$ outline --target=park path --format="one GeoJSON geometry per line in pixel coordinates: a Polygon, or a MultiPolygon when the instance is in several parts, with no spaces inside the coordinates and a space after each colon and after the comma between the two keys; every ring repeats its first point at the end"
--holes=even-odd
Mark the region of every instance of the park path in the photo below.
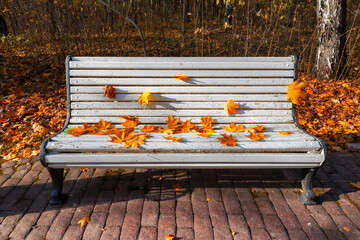
{"type": "Polygon", "coordinates": [[[330,153],[326,163],[317,173],[314,183],[319,204],[315,206],[303,206],[298,199],[299,175],[297,170],[188,170],[104,169],[67,169],[64,185],[64,192],[69,194],[67,202],[61,206],[48,205],[51,182],[49,175],[37,158],[20,160],[16,165],[12,162],[3,163],[0,178],[0,239],[46,239],[50,240],[63,239],[159,239],[163,240],[165,235],[174,234],[179,239],[308,239],[360,239],[360,190],[350,184],[360,180],[360,153],[330,153]],[[91,223],[81,229],[77,222],[84,217],[90,217],[91,223]],[[172,185],[177,183],[181,186],[180,190],[175,190],[172,185]]]}

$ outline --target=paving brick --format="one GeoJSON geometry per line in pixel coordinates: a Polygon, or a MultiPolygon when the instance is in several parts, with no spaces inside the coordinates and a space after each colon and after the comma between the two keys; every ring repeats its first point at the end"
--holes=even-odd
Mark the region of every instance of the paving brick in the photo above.
{"type": "Polygon", "coordinates": [[[10,235],[10,239],[25,239],[25,238],[31,230],[33,226],[37,220],[40,215],[41,214],[37,212],[35,213],[28,213],[22,217],[18,223],[17,222],[16,226],[10,235]]]}
{"type": "Polygon", "coordinates": [[[254,199],[257,206],[262,216],[267,215],[277,215],[277,214],[274,208],[272,203],[269,201],[267,197],[265,198],[256,198],[254,199]]]}
{"type": "Polygon", "coordinates": [[[233,238],[232,234],[229,230],[228,228],[215,228],[213,229],[214,233],[214,239],[218,239],[227,240],[227,239],[232,240],[233,238]]]}
{"type": "Polygon", "coordinates": [[[44,183],[35,183],[31,185],[27,190],[24,197],[27,199],[36,199],[40,196],[39,195],[43,189],[44,189],[45,185],[44,183]]]}
{"type": "Polygon", "coordinates": [[[153,227],[141,227],[139,236],[138,240],[152,240],[157,239],[157,228],[153,227]]]}
{"type": "Polygon", "coordinates": [[[230,214],[242,214],[242,209],[239,201],[237,197],[236,193],[234,189],[229,187],[230,188],[221,188],[222,199],[227,213],[230,214]]]}
{"type": "Polygon", "coordinates": [[[194,218],[194,231],[195,239],[199,240],[203,240],[214,239],[214,238],[210,217],[204,216],[205,215],[201,216],[195,215],[194,218]]]}
{"type": "Polygon", "coordinates": [[[288,239],[288,236],[286,231],[283,225],[280,220],[277,216],[269,215],[268,215],[263,216],[263,217],[266,228],[266,229],[271,237],[271,238],[276,239],[288,239]]]}
{"type": "Polygon", "coordinates": [[[22,179],[25,175],[31,168],[31,165],[29,164],[26,165],[18,166],[16,170],[15,169],[15,173],[12,176],[12,178],[15,178],[22,179]]]}
{"type": "Polygon", "coordinates": [[[143,200],[144,195],[142,191],[138,190],[130,193],[129,199],[127,205],[127,212],[130,213],[136,213],[141,215],[141,211],[142,213],[144,198],[143,200]]]}
{"type": "Polygon", "coordinates": [[[159,215],[159,202],[155,201],[144,201],[143,209],[142,211],[142,215],[141,226],[144,227],[157,227],[159,215]]]}
{"type": "Polygon", "coordinates": [[[10,177],[10,178],[6,180],[4,184],[1,186],[0,191],[0,197],[6,198],[11,191],[13,190],[20,180],[19,178],[14,178],[10,177]]]}
{"type": "Polygon", "coordinates": [[[62,240],[78,240],[82,239],[83,231],[84,233],[84,228],[81,228],[80,225],[69,225],[69,226],[66,231],[63,237],[62,236],[62,240]]]}
{"type": "Polygon", "coordinates": [[[191,228],[177,228],[176,239],[187,240],[191,240],[195,239],[194,230],[191,228]]]}
{"type": "Polygon", "coordinates": [[[4,175],[8,175],[9,177],[13,175],[15,171],[12,167],[7,167],[9,168],[3,168],[3,173],[4,175]]]}
{"type": "Polygon", "coordinates": [[[94,208],[94,212],[104,212],[104,213],[108,212],[110,206],[114,195],[114,192],[110,190],[107,190],[100,192],[99,196],[97,200],[97,202],[94,208]]]}
{"type": "Polygon", "coordinates": [[[288,231],[289,237],[289,239],[304,240],[305,240],[309,239],[306,234],[303,230],[290,230],[288,231]]]}
{"type": "Polygon", "coordinates": [[[51,226],[51,225],[53,222],[59,211],[58,209],[46,209],[46,210],[42,212],[37,222],[37,225],[40,226],[51,226]]]}
{"type": "Polygon", "coordinates": [[[253,240],[265,240],[269,239],[270,240],[271,238],[267,231],[266,230],[262,228],[257,228],[259,229],[252,229],[251,232],[251,236],[253,240]]]}
{"type": "Polygon", "coordinates": [[[1,164],[1,168],[6,169],[6,168],[10,168],[16,165],[17,164],[13,161],[7,161],[9,162],[5,162],[1,164]]]}
{"type": "Polygon", "coordinates": [[[207,200],[199,200],[193,199],[192,202],[192,207],[194,215],[201,216],[209,216],[209,212],[208,205],[206,201],[207,200]]]}
{"type": "Polygon", "coordinates": [[[121,227],[123,224],[124,218],[126,211],[126,207],[127,203],[125,202],[113,202],[110,207],[109,214],[106,223],[106,227],[121,227]]]}
{"type": "Polygon", "coordinates": [[[105,230],[102,234],[100,239],[103,240],[118,240],[120,235],[121,228],[117,226],[106,226],[105,230]]]}
{"type": "Polygon", "coordinates": [[[190,202],[178,202],[176,208],[176,224],[178,228],[193,228],[193,215],[192,206],[190,202]]]}
{"type": "Polygon", "coordinates": [[[141,215],[137,213],[132,213],[127,213],[125,216],[124,221],[121,232],[120,239],[121,240],[133,240],[137,239],[139,233],[140,227],[141,215]]]}
{"type": "Polygon", "coordinates": [[[31,170],[36,170],[41,172],[44,168],[44,167],[41,163],[40,161],[35,161],[31,168],[31,170]]]}
{"type": "Polygon", "coordinates": [[[175,214],[160,214],[159,218],[158,227],[158,232],[157,237],[158,235],[158,240],[163,240],[167,234],[175,234],[176,230],[175,214]]]}
{"type": "Polygon", "coordinates": [[[70,223],[73,213],[64,211],[60,211],[54,220],[51,224],[51,226],[47,234],[46,238],[54,240],[61,239],[63,235],[67,229],[70,223]]]}
{"type": "Polygon", "coordinates": [[[40,171],[31,170],[26,173],[26,174],[21,180],[18,184],[20,187],[24,187],[28,188],[29,187],[33,184],[35,179],[40,173],[40,171]]]}
{"type": "Polygon", "coordinates": [[[253,201],[244,201],[246,202],[242,202],[242,206],[244,213],[244,215],[248,225],[253,229],[258,228],[265,228],[265,226],[263,222],[263,220],[259,211],[257,207],[253,201]]]}
{"type": "Polygon", "coordinates": [[[0,239],[7,239],[7,238],[15,227],[18,220],[21,218],[22,214],[13,214],[15,215],[10,215],[6,217],[0,225],[0,239]]]}
{"type": "Polygon", "coordinates": [[[341,200],[339,204],[342,210],[343,210],[347,217],[351,219],[354,224],[359,228],[360,228],[360,212],[358,208],[351,203],[342,201],[341,200]]]}
{"type": "Polygon", "coordinates": [[[78,221],[85,217],[90,217],[91,214],[93,210],[93,206],[91,205],[84,205],[76,208],[73,216],[71,220],[71,224],[74,225],[78,223],[78,221]]]}
{"type": "Polygon", "coordinates": [[[9,179],[11,175],[9,174],[5,174],[4,172],[4,175],[1,175],[0,173],[0,186],[4,183],[9,179]]]}
{"type": "Polygon", "coordinates": [[[208,203],[209,207],[210,216],[213,228],[229,229],[229,224],[227,220],[227,217],[225,209],[222,202],[214,201],[210,200],[208,203]]]}
{"type": "Polygon", "coordinates": [[[83,239],[85,240],[100,239],[102,233],[103,233],[102,229],[104,228],[107,215],[107,213],[99,212],[93,212],[90,218],[90,222],[87,226],[84,232],[82,240],[83,239]]]}
{"type": "MultiPolygon", "coordinates": [[[[51,190],[45,189],[43,189],[34,200],[33,203],[30,208],[29,211],[35,212],[39,212],[43,211],[46,207],[51,197],[50,196],[51,190]]],[[[31,198],[29,199],[34,199],[32,198],[31,198]]]]}
{"type": "Polygon", "coordinates": [[[234,239],[237,240],[241,240],[250,239],[250,234],[249,227],[243,215],[237,214],[228,214],[228,218],[230,227],[232,233],[234,233],[234,239]]]}
{"type": "Polygon", "coordinates": [[[45,239],[45,236],[49,228],[48,226],[41,226],[35,225],[32,229],[31,231],[26,238],[26,240],[34,240],[45,239]]]}
{"type": "Polygon", "coordinates": [[[5,198],[0,206],[0,210],[11,210],[14,206],[24,195],[26,191],[26,189],[20,188],[16,188],[8,194],[5,198]]]}

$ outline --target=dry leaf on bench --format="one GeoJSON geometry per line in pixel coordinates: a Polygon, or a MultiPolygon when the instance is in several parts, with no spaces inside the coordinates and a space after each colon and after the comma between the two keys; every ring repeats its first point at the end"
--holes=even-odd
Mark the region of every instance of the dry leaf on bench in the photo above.
{"type": "Polygon", "coordinates": [[[240,106],[238,105],[240,104],[234,103],[234,100],[228,100],[226,105],[224,105],[224,109],[229,117],[231,113],[232,114],[234,114],[238,111],[237,110],[236,108],[240,106]]]}
{"type": "Polygon", "coordinates": [[[107,95],[109,98],[115,98],[115,89],[114,87],[109,85],[105,85],[104,89],[103,87],[104,91],[103,96],[107,95]]]}
{"type": "Polygon", "coordinates": [[[256,132],[250,132],[250,135],[244,135],[247,137],[251,139],[252,140],[253,140],[257,141],[262,139],[267,138],[264,134],[265,133],[261,133],[257,134],[256,132]]]}
{"type": "Polygon", "coordinates": [[[90,223],[90,218],[89,217],[85,217],[81,219],[80,219],[77,224],[81,224],[80,225],[81,228],[86,227],[87,224],[90,223]]]}
{"type": "Polygon", "coordinates": [[[293,133],[289,131],[278,131],[279,134],[284,135],[290,135],[293,133]]]}
{"type": "Polygon", "coordinates": [[[148,98],[150,94],[146,89],[139,98],[138,101],[141,105],[141,106],[145,106],[143,105],[148,104],[148,98]]]}
{"type": "Polygon", "coordinates": [[[145,125],[144,128],[138,130],[142,131],[140,132],[151,133],[162,133],[163,131],[164,130],[160,127],[162,126],[158,126],[150,125],[152,126],[145,125]]]}
{"type": "Polygon", "coordinates": [[[174,142],[179,142],[183,139],[180,137],[166,136],[162,137],[167,140],[172,140],[174,142]]]}
{"type": "Polygon", "coordinates": [[[125,122],[120,123],[126,128],[133,128],[137,126],[140,122],[141,121],[139,121],[137,116],[132,117],[128,115],[126,116],[120,116],[119,118],[125,119],[125,122]]]}
{"type": "Polygon", "coordinates": [[[245,131],[248,132],[253,132],[257,133],[262,132],[266,129],[263,125],[252,125],[249,127],[245,128],[245,131]]]}
{"type": "Polygon", "coordinates": [[[300,83],[297,81],[295,81],[289,85],[287,95],[287,100],[291,100],[293,104],[299,104],[299,98],[304,98],[306,95],[306,93],[302,90],[305,85],[304,83],[300,83]]]}
{"type": "Polygon", "coordinates": [[[197,135],[202,137],[207,138],[213,135],[211,134],[197,134],[197,135]]]}
{"type": "Polygon", "coordinates": [[[236,126],[236,124],[232,122],[231,122],[229,126],[225,126],[223,127],[226,131],[231,132],[243,132],[244,130],[244,129],[243,125],[240,125],[236,126]]]}
{"type": "Polygon", "coordinates": [[[228,146],[233,147],[237,145],[236,140],[232,135],[227,135],[225,132],[224,134],[220,134],[224,137],[220,137],[216,138],[220,141],[221,144],[228,146]]]}
{"type": "Polygon", "coordinates": [[[191,79],[191,77],[187,76],[177,76],[176,79],[186,81],[191,79]]]}

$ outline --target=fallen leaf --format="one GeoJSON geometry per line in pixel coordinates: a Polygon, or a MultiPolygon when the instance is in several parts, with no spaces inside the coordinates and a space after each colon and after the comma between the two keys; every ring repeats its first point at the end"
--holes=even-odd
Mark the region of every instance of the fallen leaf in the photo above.
{"type": "Polygon", "coordinates": [[[120,116],[119,118],[125,119],[125,121],[120,124],[126,128],[133,128],[137,126],[140,122],[138,119],[139,118],[135,115],[136,116],[132,117],[128,115],[124,116],[120,116]]]}
{"type": "Polygon", "coordinates": [[[234,100],[228,100],[226,105],[224,105],[224,109],[229,117],[231,113],[232,114],[234,114],[238,111],[237,110],[236,108],[240,106],[238,105],[240,104],[234,103],[234,100]]]}
{"type": "Polygon", "coordinates": [[[87,224],[90,223],[90,218],[89,217],[85,217],[81,219],[80,219],[77,224],[81,224],[80,225],[81,228],[86,227],[87,224]]]}
{"type": "Polygon", "coordinates": [[[360,189],[360,181],[359,181],[355,183],[351,183],[352,186],[356,188],[360,189]]]}
{"type": "Polygon", "coordinates": [[[221,144],[228,146],[233,147],[237,145],[236,140],[232,135],[227,135],[225,132],[224,134],[220,134],[224,137],[220,137],[216,138],[220,141],[221,144]]]}
{"type": "Polygon", "coordinates": [[[84,172],[89,170],[89,168],[80,168],[81,172],[84,172]]]}
{"type": "Polygon", "coordinates": [[[191,77],[187,76],[177,76],[176,79],[186,81],[191,79],[191,77]]]}
{"type": "Polygon", "coordinates": [[[208,202],[212,199],[208,197],[206,199],[207,203],[208,202]]]}
{"type": "Polygon", "coordinates": [[[139,98],[138,101],[141,105],[141,106],[145,106],[143,105],[148,104],[148,98],[150,94],[146,89],[139,98]]]}
{"type": "Polygon", "coordinates": [[[168,120],[166,122],[169,129],[176,129],[178,126],[179,118],[175,118],[175,120],[171,114],[168,118],[168,120]]]}
{"type": "Polygon", "coordinates": [[[177,191],[181,191],[179,190],[183,187],[179,184],[181,183],[175,183],[177,184],[172,184],[172,188],[177,191]]]}
{"type": "Polygon", "coordinates": [[[248,132],[257,132],[255,133],[263,132],[266,128],[262,125],[252,125],[249,127],[245,128],[245,131],[248,132]]]}
{"type": "Polygon", "coordinates": [[[164,130],[160,127],[162,126],[158,126],[150,125],[152,126],[145,125],[143,128],[139,129],[141,132],[150,133],[162,133],[163,131],[164,130]]]}
{"type": "Polygon", "coordinates": [[[135,149],[139,147],[139,145],[143,145],[144,144],[144,140],[150,137],[150,135],[140,134],[142,135],[136,135],[131,139],[125,141],[125,143],[124,147],[126,148],[133,147],[133,149],[135,149]]]}
{"type": "Polygon", "coordinates": [[[66,133],[73,136],[77,136],[85,134],[87,132],[85,128],[83,126],[79,126],[75,128],[71,128],[65,131],[65,133],[66,133]]]}
{"type": "Polygon", "coordinates": [[[306,94],[302,89],[306,86],[305,85],[304,83],[300,83],[297,81],[295,81],[289,85],[287,95],[287,100],[291,100],[293,104],[299,104],[299,98],[303,98],[307,95],[306,94]]]}
{"type": "Polygon", "coordinates": [[[174,240],[175,238],[175,236],[173,234],[169,234],[165,236],[165,240],[174,240]]]}
{"type": "Polygon", "coordinates": [[[195,128],[196,131],[202,133],[213,133],[215,129],[215,128],[212,127],[212,123],[214,122],[214,118],[213,120],[210,116],[204,116],[206,117],[201,117],[201,118],[200,122],[202,126],[201,127],[200,129],[195,128]]]}
{"type": "Polygon", "coordinates": [[[199,136],[207,138],[213,135],[211,134],[196,134],[199,136]]]}
{"type": "Polygon", "coordinates": [[[265,133],[261,133],[257,134],[256,132],[250,132],[250,135],[244,135],[247,137],[251,139],[252,140],[253,140],[257,141],[262,139],[267,138],[264,134],[265,133]]]}
{"type": "Polygon", "coordinates": [[[105,85],[104,89],[103,87],[104,91],[103,96],[107,95],[110,99],[115,98],[115,88],[113,86],[109,85],[105,85]]]}
{"type": "Polygon", "coordinates": [[[351,230],[349,227],[343,227],[344,230],[348,232],[351,230]]]}
{"type": "Polygon", "coordinates": [[[182,141],[182,138],[180,137],[166,136],[162,137],[167,140],[172,140],[174,142],[178,142],[182,141]]]}
{"type": "Polygon", "coordinates": [[[235,236],[236,234],[237,233],[232,231],[232,236],[235,236]]]}
{"type": "Polygon", "coordinates": [[[226,131],[231,132],[243,132],[244,130],[244,129],[243,125],[240,125],[236,126],[236,124],[232,122],[231,122],[229,126],[225,126],[223,127],[226,131]]]}
{"type": "Polygon", "coordinates": [[[284,135],[290,135],[293,133],[289,131],[278,131],[279,134],[284,135]]]}
{"type": "Polygon", "coordinates": [[[108,136],[111,138],[110,142],[119,143],[125,142],[134,138],[134,136],[135,130],[132,128],[128,128],[124,129],[118,129],[118,130],[115,134],[115,136],[108,136]]]}

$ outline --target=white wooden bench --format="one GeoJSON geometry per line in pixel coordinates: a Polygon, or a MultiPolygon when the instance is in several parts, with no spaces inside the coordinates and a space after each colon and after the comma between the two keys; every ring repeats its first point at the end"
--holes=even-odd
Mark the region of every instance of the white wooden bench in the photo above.
{"type": "Polygon", "coordinates": [[[68,113],[66,123],[62,131],[42,143],[40,158],[43,165],[47,167],[51,175],[54,187],[50,204],[59,204],[65,199],[62,190],[64,168],[80,167],[107,168],[113,167],[178,168],[301,168],[303,175],[302,185],[304,193],[299,197],[304,204],[316,204],[313,200],[315,196],[312,187],[312,176],[325,160],[326,148],[322,141],[300,129],[296,119],[295,106],[286,97],[288,85],[293,82],[297,75],[297,60],[295,56],[288,57],[244,58],[240,57],[194,58],[164,57],[153,58],[133,57],[73,57],[69,56],[66,61],[68,113]],[[65,133],[64,130],[86,123],[96,123],[101,119],[112,122],[113,126],[121,127],[122,119],[117,117],[122,115],[138,116],[141,124],[138,128],[147,124],[163,125],[170,114],[183,120],[191,119],[193,123],[199,123],[201,117],[208,115],[214,119],[217,130],[210,138],[201,138],[194,132],[180,134],[183,138],[183,142],[174,142],[163,139],[164,134],[156,133],[137,149],[128,148],[119,150],[119,144],[110,142],[109,136],[85,135],[75,137],[65,133]],[[234,133],[239,143],[235,148],[221,145],[217,139],[224,132],[223,126],[232,122],[246,126],[260,124],[266,127],[265,134],[267,138],[260,141],[253,141],[245,137],[246,132],[234,133]],[[236,114],[228,116],[222,107],[230,98],[240,105],[236,114]],[[151,93],[151,98],[147,107],[141,107],[137,100],[145,89],[151,93]],[[112,100],[102,94],[104,85],[113,85],[116,90],[116,97],[112,100]],[[192,76],[189,81],[178,80],[175,76],[192,76]],[[292,131],[292,135],[281,135],[277,131],[292,131]]]}

